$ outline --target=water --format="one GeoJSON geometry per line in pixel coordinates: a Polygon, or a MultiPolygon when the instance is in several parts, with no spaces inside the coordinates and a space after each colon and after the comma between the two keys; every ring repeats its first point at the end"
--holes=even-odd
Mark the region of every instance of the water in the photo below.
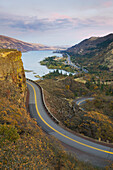
{"type": "MultiPolygon", "coordinates": [[[[50,72],[52,72],[55,70],[53,69],[49,69],[45,66],[40,65],[40,61],[41,61],[45,58],[47,57],[54,56],[54,55],[60,57],[62,57],[62,54],[58,53],[53,53],[53,51],[29,51],[31,52],[22,53],[22,59],[25,71],[26,70],[32,70],[32,72],[25,72],[26,78],[33,79],[31,80],[36,80],[40,78],[36,78],[35,75],[43,76],[44,75],[50,72]],[[34,74],[35,73],[37,74],[34,74]]],[[[62,70],[63,75],[64,73],[68,73],[67,72],[62,70]]]]}

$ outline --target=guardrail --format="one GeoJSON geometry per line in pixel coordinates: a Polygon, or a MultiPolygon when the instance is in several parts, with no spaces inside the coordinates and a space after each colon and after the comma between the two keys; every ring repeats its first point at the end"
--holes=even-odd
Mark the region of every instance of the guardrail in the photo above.
{"type": "Polygon", "coordinates": [[[41,86],[34,81],[30,79],[26,78],[26,80],[30,81],[37,85],[39,87],[41,94],[42,102],[45,110],[50,117],[58,124],[61,122],[49,111],[49,110],[45,102],[44,94],[43,89],[41,86]]]}

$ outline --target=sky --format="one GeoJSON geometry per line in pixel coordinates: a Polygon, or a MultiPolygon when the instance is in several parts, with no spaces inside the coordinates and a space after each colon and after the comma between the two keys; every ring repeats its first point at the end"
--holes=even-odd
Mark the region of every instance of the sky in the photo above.
{"type": "Polygon", "coordinates": [[[0,0],[0,35],[4,35],[21,40],[27,42],[44,44],[45,45],[67,45],[71,46],[78,43],[84,39],[94,36],[103,36],[113,32],[113,0],[0,0]]]}

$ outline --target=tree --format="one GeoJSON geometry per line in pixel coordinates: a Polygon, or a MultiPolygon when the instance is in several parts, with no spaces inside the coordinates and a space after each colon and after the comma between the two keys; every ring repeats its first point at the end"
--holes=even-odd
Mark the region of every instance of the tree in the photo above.
{"type": "Polygon", "coordinates": [[[85,84],[85,85],[89,90],[91,85],[90,81],[87,80],[85,84]]]}

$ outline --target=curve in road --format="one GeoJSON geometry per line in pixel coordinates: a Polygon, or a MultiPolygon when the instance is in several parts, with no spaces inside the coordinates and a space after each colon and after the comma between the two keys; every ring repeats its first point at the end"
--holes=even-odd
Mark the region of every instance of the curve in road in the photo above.
{"type": "Polygon", "coordinates": [[[89,97],[85,98],[81,98],[76,101],[76,104],[80,106],[81,105],[85,103],[87,102],[85,101],[90,101],[94,100],[94,97],[89,97]]]}
{"type": "Polygon", "coordinates": [[[79,150],[92,155],[99,157],[103,159],[105,159],[113,161],[113,148],[106,146],[101,145],[90,141],[82,138],[82,137],[77,136],[65,130],[56,124],[47,114],[43,105],[40,89],[34,82],[27,80],[27,83],[30,94],[29,99],[29,109],[32,116],[33,117],[35,118],[37,122],[42,128],[44,130],[49,134],[54,136],[57,138],[61,141],[75,148],[79,149],[79,150]]]}

